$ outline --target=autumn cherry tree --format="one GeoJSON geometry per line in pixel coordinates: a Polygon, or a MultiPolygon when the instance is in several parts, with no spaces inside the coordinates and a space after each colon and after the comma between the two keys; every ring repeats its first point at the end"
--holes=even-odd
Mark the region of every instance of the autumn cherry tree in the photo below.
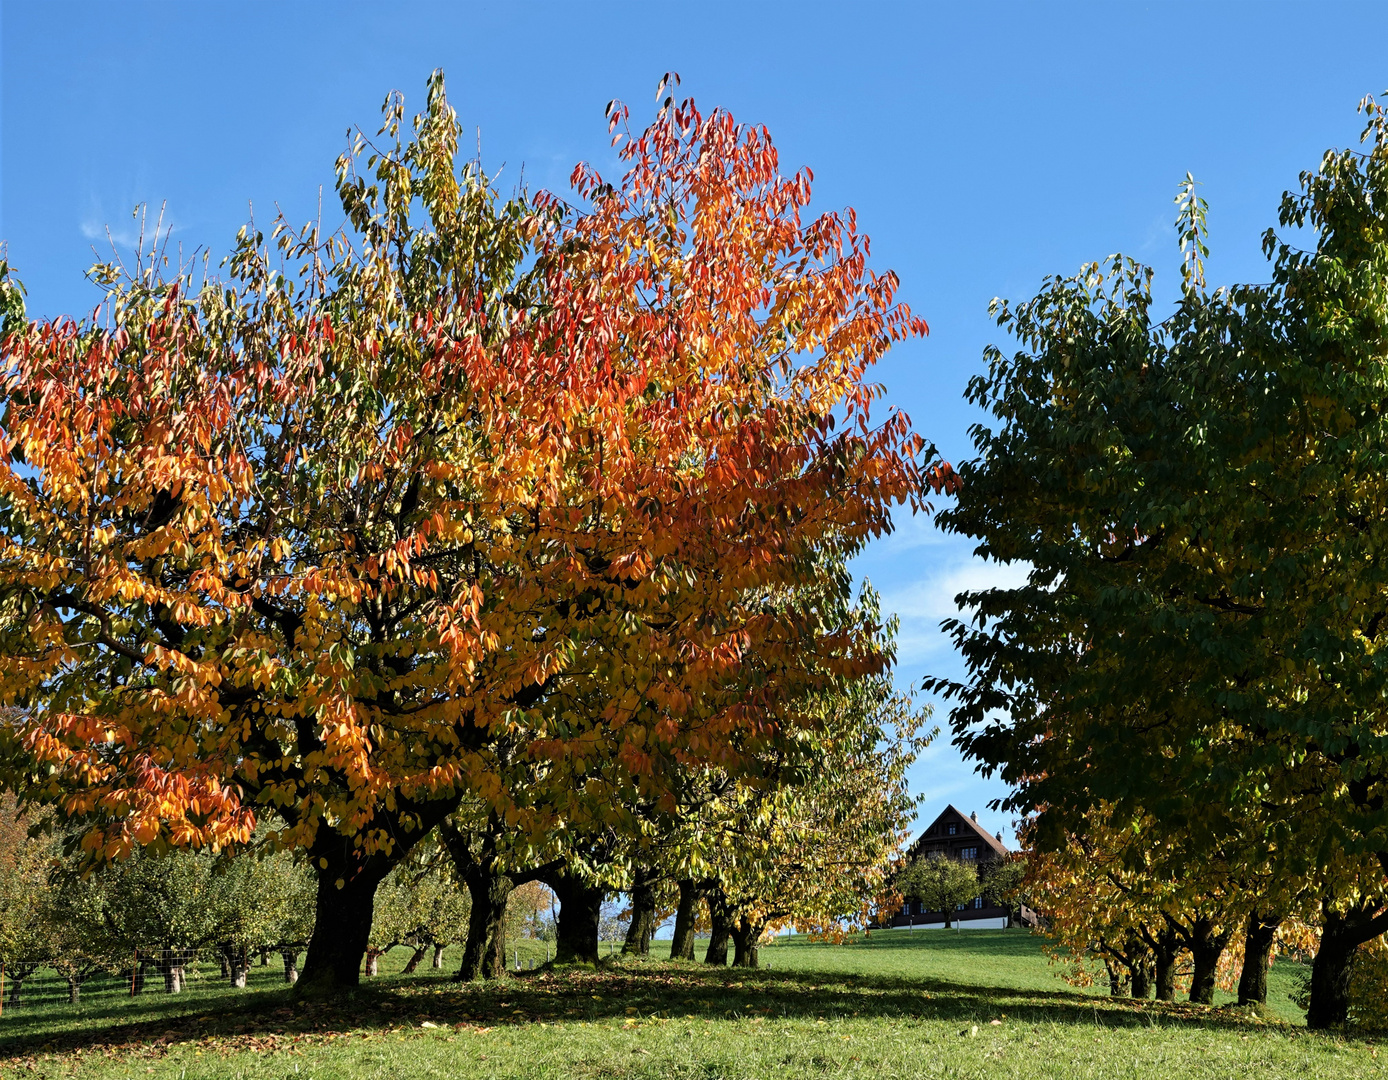
{"type": "Polygon", "coordinates": [[[269,245],[252,225],[241,233],[228,282],[161,276],[158,261],[98,270],[109,297],[94,321],[5,322],[0,460],[0,702],[22,709],[5,772],[25,800],[50,802],[77,828],[92,859],[122,859],[134,849],[245,843],[261,816],[277,823],[269,842],[304,851],[318,876],[316,926],[300,985],[317,990],[358,980],[377,884],[464,796],[483,800],[517,829],[545,829],[494,763],[498,739],[532,758],[584,813],[600,817],[616,783],[657,801],[676,772],[709,764],[734,771],[808,724],[806,692],[884,667],[869,622],[824,623],[813,609],[764,601],[888,529],[893,504],[920,505],[932,453],[900,413],[878,414],[867,372],[892,342],[926,329],[895,297],[896,276],[872,271],[852,213],[808,217],[810,174],[782,175],[768,133],[669,99],[650,128],[631,134],[615,108],[626,174],[611,183],[582,165],[573,174],[578,207],[547,193],[501,200],[479,166],[458,154],[459,126],[437,75],[408,140],[400,97],[389,98],[378,139],[358,136],[339,164],[338,191],[349,224],[338,234],[277,223],[269,245]]]}

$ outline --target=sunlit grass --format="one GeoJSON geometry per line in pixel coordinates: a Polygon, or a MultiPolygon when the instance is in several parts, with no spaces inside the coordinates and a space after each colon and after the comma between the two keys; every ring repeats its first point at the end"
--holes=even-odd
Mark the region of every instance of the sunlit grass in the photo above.
{"type": "MultiPolygon", "coordinates": [[[[253,989],[242,993],[204,984],[177,998],[155,993],[119,1001],[94,995],[76,1009],[61,1004],[7,1013],[0,1022],[0,1075],[37,1076],[213,1078],[459,1077],[738,1078],[823,1076],[986,1077],[1352,1077],[1382,1075],[1372,1041],[1309,1034],[1287,998],[1295,973],[1291,964],[1275,965],[1269,1005],[1289,1022],[1263,1023],[1232,1010],[1114,1001],[1095,989],[1077,990],[1056,978],[1033,937],[1019,931],[896,931],[840,947],[790,939],[765,949],[763,970],[714,969],[661,959],[606,962],[597,970],[577,968],[521,974],[494,984],[456,985],[444,971],[374,979],[348,1000],[310,1004],[291,1002],[274,967],[253,969],[253,989]]],[[[387,956],[383,971],[398,971],[408,954],[387,956]]]]}

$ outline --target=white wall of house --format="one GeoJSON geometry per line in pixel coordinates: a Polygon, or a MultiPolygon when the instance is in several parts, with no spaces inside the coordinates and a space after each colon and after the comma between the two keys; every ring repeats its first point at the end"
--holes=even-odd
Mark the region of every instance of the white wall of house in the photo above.
{"type": "MultiPolygon", "coordinates": [[[[969,919],[959,921],[954,925],[960,928],[970,930],[977,929],[1005,929],[1007,925],[1007,917],[997,917],[993,918],[969,919]]],[[[912,929],[916,930],[929,929],[943,929],[945,924],[939,921],[928,923],[917,923],[913,926],[898,926],[894,929],[912,929]]]]}

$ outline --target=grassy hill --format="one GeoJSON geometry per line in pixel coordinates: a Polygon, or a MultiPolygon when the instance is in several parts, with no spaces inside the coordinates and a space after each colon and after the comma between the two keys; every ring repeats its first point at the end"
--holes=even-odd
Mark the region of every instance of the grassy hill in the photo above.
{"type": "Polygon", "coordinates": [[[261,1078],[548,1077],[615,1078],[948,1077],[1044,1077],[1113,1080],[1128,1077],[1351,1077],[1384,1075],[1372,1039],[1308,1034],[1287,996],[1295,982],[1295,965],[1275,964],[1269,1004],[1280,1019],[1261,1021],[1233,1009],[1123,1001],[1063,984],[1041,954],[1038,940],[1022,931],[893,931],[839,947],[790,938],[764,949],[762,970],[713,969],[661,959],[609,961],[597,969],[538,970],[494,984],[457,985],[438,972],[399,977],[404,951],[386,958],[382,975],[348,1000],[307,1004],[290,1001],[272,968],[255,968],[250,992],[221,989],[208,978],[177,997],[151,993],[132,999],[118,986],[87,994],[82,1005],[40,1004],[7,1011],[0,1020],[0,1077],[261,1078]]]}

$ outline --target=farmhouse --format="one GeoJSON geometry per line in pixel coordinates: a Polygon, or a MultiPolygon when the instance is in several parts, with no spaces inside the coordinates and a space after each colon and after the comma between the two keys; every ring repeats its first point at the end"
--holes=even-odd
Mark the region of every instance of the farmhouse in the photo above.
{"type": "MultiPolygon", "coordinates": [[[[993,836],[978,824],[976,813],[966,815],[951,804],[925,830],[906,853],[907,863],[939,853],[947,857],[974,864],[982,871],[991,863],[1005,858],[1008,853],[999,833],[993,836]]],[[[1013,912],[984,894],[960,905],[951,918],[971,928],[1000,928],[1008,926],[1010,921],[1034,922],[1036,916],[1026,907],[1013,912]]],[[[909,900],[887,922],[888,926],[926,928],[944,925],[945,913],[941,911],[926,911],[922,901],[909,900]]]]}

